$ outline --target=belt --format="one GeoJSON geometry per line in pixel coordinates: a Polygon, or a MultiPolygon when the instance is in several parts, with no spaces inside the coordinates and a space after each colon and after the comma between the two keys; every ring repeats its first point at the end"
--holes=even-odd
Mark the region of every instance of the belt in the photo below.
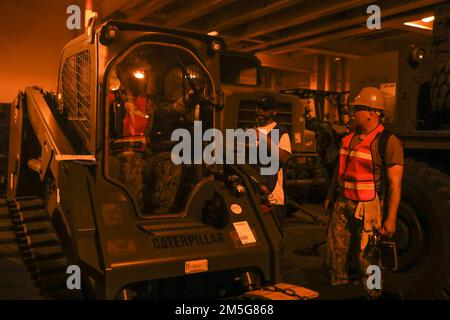
{"type": "Polygon", "coordinates": [[[144,136],[137,136],[135,137],[129,137],[117,139],[113,140],[111,144],[111,148],[113,152],[118,152],[130,150],[143,152],[145,149],[147,144],[144,136]]]}

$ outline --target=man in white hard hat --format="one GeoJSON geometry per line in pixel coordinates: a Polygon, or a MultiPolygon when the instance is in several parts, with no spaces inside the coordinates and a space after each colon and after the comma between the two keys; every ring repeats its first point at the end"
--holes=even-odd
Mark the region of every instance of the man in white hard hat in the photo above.
{"type": "Polygon", "coordinates": [[[381,293],[381,286],[367,286],[367,268],[371,265],[380,265],[380,259],[373,254],[374,250],[371,239],[375,234],[390,237],[395,232],[397,212],[400,200],[402,175],[403,171],[403,148],[399,139],[385,129],[381,123],[384,114],[385,102],[383,92],[375,87],[365,87],[359,94],[351,105],[352,120],[356,130],[343,138],[339,158],[339,164],[325,206],[330,206],[331,214],[327,235],[327,262],[331,285],[349,284],[349,272],[351,261],[362,275],[359,279],[371,298],[377,298],[381,293]]]}

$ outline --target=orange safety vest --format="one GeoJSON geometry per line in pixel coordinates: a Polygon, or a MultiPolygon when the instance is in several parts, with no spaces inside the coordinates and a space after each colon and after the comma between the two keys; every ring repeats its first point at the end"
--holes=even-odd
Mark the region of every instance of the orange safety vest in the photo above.
{"type": "Polygon", "coordinates": [[[351,133],[342,139],[342,146],[340,150],[339,165],[339,180],[340,186],[343,191],[343,196],[347,199],[358,201],[372,201],[375,197],[375,187],[374,166],[372,157],[371,146],[373,140],[385,129],[381,124],[370,133],[364,140],[354,147],[350,149],[350,144],[356,132],[351,133]]]}
{"type": "MultiPolygon", "coordinates": [[[[126,115],[123,120],[123,134],[121,138],[114,140],[118,150],[123,149],[127,150],[132,149],[138,151],[143,151],[146,145],[145,132],[147,128],[149,120],[147,114],[147,97],[142,95],[135,97],[133,103],[135,108],[132,110],[127,110],[126,115]]],[[[114,101],[114,92],[109,92],[108,97],[109,101],[114,101]]],[[[151,104],[149,108],[154,108],[151,104]]]]}
{"type": "Polygon", "coordinates": [[[134,101],[135,109],[128,112],[123,121],[123,132],[124,136],[138,136],[144,134],[148,124],[147,113],[147,98],[144,96],[137,96],[134,101]]]}

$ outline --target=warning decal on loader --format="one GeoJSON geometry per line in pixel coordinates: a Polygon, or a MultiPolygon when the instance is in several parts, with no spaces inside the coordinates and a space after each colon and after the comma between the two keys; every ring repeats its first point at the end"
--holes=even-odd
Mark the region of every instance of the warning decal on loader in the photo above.
{"type": "Polygon", "coordinates": [[[253,243],[257,242],[252,231],[247,221],[240,221],[238,222],[234,222],[233,224],[240,239],[242,244],[247,244],[253,243]]]}

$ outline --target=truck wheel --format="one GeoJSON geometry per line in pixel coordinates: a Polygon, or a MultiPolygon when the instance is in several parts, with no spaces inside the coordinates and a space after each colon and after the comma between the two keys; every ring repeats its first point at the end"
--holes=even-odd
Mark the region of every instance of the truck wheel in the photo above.
{"type": "Polygon", "coordinates": [[[397,245],[399,269],[397,275],[398,285],[405,299],[427,299],[431,298],[450,299],[450,176],[443,173],[423,163],[408,159],[406,159],[401,202],[399,209],[397,223],[397,230],[394,238],[397,245]]]}

